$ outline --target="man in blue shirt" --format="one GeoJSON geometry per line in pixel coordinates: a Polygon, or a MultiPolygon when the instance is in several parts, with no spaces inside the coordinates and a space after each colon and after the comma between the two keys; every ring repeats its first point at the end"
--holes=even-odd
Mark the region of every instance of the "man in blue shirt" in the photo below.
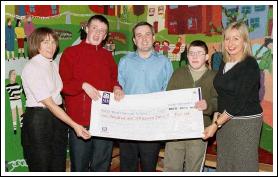
{"type": "MultiPolygon", "coordinates": [[[[154,29],[148,22],[140,22],[133,27],[133,41],[137,49],[135,52],[131,52],[121,58],[118,68],[118,80],[126,95],[133,94],[140,94],[164,91],[173,72],[172,62],[165,56],[154,51],[153,47],[154,37],[154,29]]],[[[158,155],[160,148],[160,142],[132,141],[124,140],[119,143],[120,147],[120,170],[123,171],[132,172],[137,171],[138,163],[138,157],[140,157],[140,163],[141,171],[155,171],[157,163],[158,155]]]]}

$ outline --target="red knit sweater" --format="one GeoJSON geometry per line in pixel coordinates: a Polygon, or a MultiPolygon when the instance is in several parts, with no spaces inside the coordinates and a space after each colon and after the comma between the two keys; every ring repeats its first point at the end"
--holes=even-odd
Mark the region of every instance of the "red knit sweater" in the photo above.
{"type": "Polygon", "coordinates": [[[120,86],[117,80],[118,73],[117,69],[117,65],[114,60],[111,53],[105,49],[100,45],[96,46],[94,45],[88,44],[83,40],[79,45],[73,46],[66,49],[63,53],[60,60],[59,70],[61,78],[63,82],[63,87],[62,94],[64,95],[65,101],[66,111],[71,118],[79,124],[85,126],[89,126],[90,122],[91,106],[91,101],[90,97],[86,94],[82,88],[83,82],[87,82],[97,89],[103,91],[107,91],[112,92],[114,86],[120,86]]]}

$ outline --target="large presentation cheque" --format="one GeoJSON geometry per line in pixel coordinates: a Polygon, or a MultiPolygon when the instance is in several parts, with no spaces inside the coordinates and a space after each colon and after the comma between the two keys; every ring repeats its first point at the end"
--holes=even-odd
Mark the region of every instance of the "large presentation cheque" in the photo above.
{"type": "Polygon", "coordinates": [[[126,95],[120,102],[115,102],[113,93],[107,92],[101,92],[101,98],[96,101],[92,101],[91,113],[90,132],[92,136],[96,136],[132,140],[142,140],[146,141],[179,139],[200,138],[204,130],[203,117],[202,111],[198,111],[194,106],[197,101],[201,99],[201,88],[193,88],[191,89],[185,89],[159,92],[147,94],[126,95]]]}

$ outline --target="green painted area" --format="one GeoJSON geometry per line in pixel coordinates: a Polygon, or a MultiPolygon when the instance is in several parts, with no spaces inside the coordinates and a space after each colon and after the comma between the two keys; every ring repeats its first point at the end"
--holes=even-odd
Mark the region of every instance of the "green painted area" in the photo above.
{"type": "Polygon", "coordinates": [[[268,125],[264,123],[263,122],[262,130],[261,134],[260,147],[266,150],[266,151],[273,152],[273,128],[268,125]]]}
{"type": "MultiPolygon", "coordinates": [[[[13,171],[16,172],[23,172],[28,171],[27,167],[24,165],[26,164],[24,160],[23,159],[23,150],[21,144],[21,131],[19,119],[18,114],[17,115],[17,134],[14,134],[13,130],[12,119],[12,115],[10,105],[9,96],[6,90],[5,92],[5,142],[5,151],[6,149],[5,156],[5,161],[9,161],[8,168],[10,170],[12,170],[14,166],[15,167],[13,171]],[[11,160],[12,161],[14,162],[12,164],[11,160]]],[[[25,100],[26,100],[23,94],[21,96],[22,100],[22,104],[25,105],[25,100]]],[[[16,80],[20,85],[21,81],[21,80],[19,76],[17,76],[16,80]]],[[[5,85],[6,85],[10,82],[7,78],[5,81],[5,85]]]]}

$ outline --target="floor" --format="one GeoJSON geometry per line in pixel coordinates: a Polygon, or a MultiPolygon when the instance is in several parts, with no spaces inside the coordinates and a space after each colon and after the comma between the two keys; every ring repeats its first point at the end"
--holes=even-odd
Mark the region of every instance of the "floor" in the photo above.
{"type": "MultiPolygon", "coordinates": [[[[272,154],[260,148],[259,150],[260,172],[272,172],[273,170],[273,159],[272,154]]],[[[214,171],[214,169],[216,165],[216,145],[214,144],[210,144],[212,145],[208,146],[205,164],[206,169],[205,172],[214,171]]],[[[120,151],[118,146],[114,146],[112,154],[112,159],[111,163],[110,172],[119,172],[120,170],[120,157],[119,155],[120,151]]],[[[159,154],[159,157],[157,167],[157,172],[162,172],[163,170],[163,163],[164,153],[164,149],[162,148],[159,154]]],[[[66,171],[70,171],[70,162],[71,161],[67,160],[67,167],[66,171]]]]}

